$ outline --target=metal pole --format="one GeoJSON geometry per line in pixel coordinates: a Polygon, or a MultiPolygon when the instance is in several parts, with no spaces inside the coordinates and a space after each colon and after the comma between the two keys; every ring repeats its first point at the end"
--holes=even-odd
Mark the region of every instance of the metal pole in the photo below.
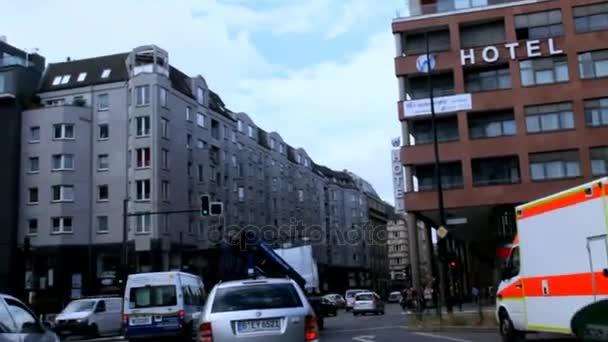
{"type": "MultiPolygon", "coordinates": [[[[445,214],[442,183],[441,179],[440,162],[438,141],[437,132],[436,117],[434,105],[434,95],[431,72],[430,51],[428,32],[426,32],[425,35],[427,66],[427,84],[429,95],[431,114],[431,122],[433,133],[434,165],[435,177],[438,196],[438,206],[440,218],[440,226],[445,227],[446,223],[445,214]]],[[[440,296],[440,301],[437,306],[438,315],[441,317],[441,302],[445,297],[445,286],[444,281],[445,277],[441,276],[444,272],[444,253],[443,246],[446,244],[440,239],[437,244],[437,249],[439,265],[439,270],[440,274],[439,278],[440,282],[439,288],[440,296]]]]}
{"type": "Polygon", "coordinates": [[[123,287],[126,286],[126,282],[128,274],[128,247],[127,243],[128,239],[128,204],[129,198],[125,198],[123,201],[123,231],[121,251],[121,273],[123,283],[123,287]]]}

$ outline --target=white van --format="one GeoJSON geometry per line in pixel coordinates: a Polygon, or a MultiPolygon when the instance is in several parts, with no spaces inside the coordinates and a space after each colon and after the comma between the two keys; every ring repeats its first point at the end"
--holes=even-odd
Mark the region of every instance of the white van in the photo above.
{"type": "Polygon", "coordinates": [[[117,335],[121,334],[122,324],[121,316],[123,303],[121,297],[92,297],[90,298],[75,300],[69,303],[55,319],[55,331],[62,338],[73,335],[93,337],[112,335],[117,335]]]}
{"type": "Polygon", "coordinates": [[[155,273],[145,273],[129,275],[124,294],[123,323],[125,338],[129,340],[164,337],[189,341],[193,338],[194,328],[193,315],[202,311],[206,297],[204,286],[201,278],[191,274],[180,272],[159,272],[155,273]]]}

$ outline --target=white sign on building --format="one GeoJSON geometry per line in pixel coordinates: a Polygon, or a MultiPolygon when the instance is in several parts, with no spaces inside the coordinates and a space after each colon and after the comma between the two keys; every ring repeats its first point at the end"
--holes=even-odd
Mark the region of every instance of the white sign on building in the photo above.
{"type": "MultiPolygon", "coordinates": [[[[433,100],[435,113],[446,113],[471,110],[472,108],[472,99],[471,94],[467,93],[465,94],[461,94],[439,97],[435,97],[433,100]]],[[[404,116],[408,117],[427,115],[431,114],[431,104],[429,98],[415,100],[405,101],[403,103],[404,116]]]]}
{"type": "MultiPolygon", "coordinates": [[[[557,47],[553,38],[549,38],[546,42],[539,40],[529,40],[525,42],[515,42],[504,44],[503,48],[508,50],[510,59],[515,60],[517,57],[516,49],[524,45],[527,58],[540,57],[542,56],[542,45],[546,44],[549,55],[557,55],[565,53],[557,47]]],[[[487,46],[481,49],[481,59],[486,63],[492,63],[497,62],[500,58],[500,49],[496,46],[487,46]]],[[[471,49],[461,49],[460,52],[461,65],[463,66],[476,64],[478,60],[474,49],[470,48],[471,49]]]]}
{"type": "MultiPolygon", "coordinates": [[[[392,169],[393,179],[394,197],[395,209],[396,213],[405,213],[404,202],[404,192],[405,192],[403,168],[400,158],[400,148],[393,148],[391,152],[392,169]]],[[[397,146],[393,144],[394,147],[399,147],[397,146]]]]}

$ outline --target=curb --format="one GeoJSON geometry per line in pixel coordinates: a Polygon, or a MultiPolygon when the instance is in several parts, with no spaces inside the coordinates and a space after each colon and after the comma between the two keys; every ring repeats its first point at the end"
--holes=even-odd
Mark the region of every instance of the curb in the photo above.
{"type": "Polygon", "coordinates": [[[465,326],[453,326],[445,325],[440,327],[439,326],[435,327],[416,327],[406,326],[405,329],[410,332],[477,332],[481,333],[483,332],[487,332],[491,333],[498,332],[498,327],[487,327],[465,326]]]}

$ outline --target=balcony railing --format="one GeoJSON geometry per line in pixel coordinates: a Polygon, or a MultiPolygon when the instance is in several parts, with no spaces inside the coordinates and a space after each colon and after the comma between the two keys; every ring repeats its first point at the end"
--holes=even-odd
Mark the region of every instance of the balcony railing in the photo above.
{"type": "MultiPolygon", "coordinates": [[[[404,18],[410,18],[424,15],[446,13],[476,8],[480,8],[495,5],[523,2],[535,2],[535,0],[437,0],[436,3],[428,4],[412,4],[408,10],[401,11],[397,11],[397,19],[404,18]]],[[[536,0],[536,2],[544,1],[548,0],[536,0]]]]}

